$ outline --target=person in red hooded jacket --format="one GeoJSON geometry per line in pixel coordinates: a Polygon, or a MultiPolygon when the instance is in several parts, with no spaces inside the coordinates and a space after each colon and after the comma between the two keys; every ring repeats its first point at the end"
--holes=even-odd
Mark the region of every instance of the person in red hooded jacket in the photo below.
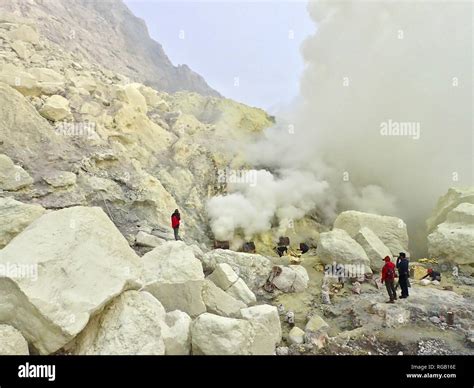
{"type": "Polygon", "coordinates": [[[396,277],[395,264],[391,262],[390,258],[391,257],[387,256],[384,258],[385,264],[382,269],[381,278],[381,282],[385,284],[390,300],[386,303],[393,303],[397,298],[397,296],[394,284],[395,278],[396,277]]]}
{"type": "Polygon", "coordinates": [[[175,209],[174,213],[171,216],[171,225],[173,229],[174,233],[175,240],[180,240],[179,234],[180,220],[180,214],[178,209],[175,209]]]}

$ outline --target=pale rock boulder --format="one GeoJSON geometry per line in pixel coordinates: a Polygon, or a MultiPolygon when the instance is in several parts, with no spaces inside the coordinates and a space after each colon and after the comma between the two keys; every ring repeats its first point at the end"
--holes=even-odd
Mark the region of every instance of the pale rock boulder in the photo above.
{"type": "Polygon", "coordinates": [[[207,278],[216,284],[220,288],[225,291],[233,285],[239,278],[237,274],[233,270],[231,266],[226,263],[222,263],[217,265],[215,269],[207,278]]]}
{"type": "Polygon", "coordinates": [[[236,299],[240,300],[247,305],[252,305],[256,303],[256,295],[252,292],[243,279],[239,278],[233,285],[226,290],[227,293],[236,299]]]}
{"type": "Polygon", "coordinates": [[[407,228],[405,222],[399,218],[355,211],[344,211],[337,217],[334,223],[334,228],[343,229],[353,238],[357,235],[361,228],[366,227],[372,230],[379,238],[390,250],[393,255],[397,255],[401,252],[408,252],[408,239],[407,228]]]}
{"type": "Polygon", "coordinates": [[[0,356],[26,355],[29,355],[28,343],[27,342],[20,332],[13,327],[8,325],[0,324],[0,356]]]}
{"type": "Polygon", "coordinates": [[[0,198],[0,218],[2,221],[2,226],[0,229],[0,249],[7,245],[13,238],[21,232],[29,225],[38,218],[45,213],[45,209],[42,206],[33,204],[27,204],[17,201],[12,198],[0,198]]]}
{"type": "Polygon", "coordinates": [[[359,231],[354,238],[357,243],[363,248],[367,255],[370,261],[371,268],[379,273],[384,264],[383,259],[387,256],[391,257],[392,255],[391,251],[388,248],[377,236],[372,230],[366,227],[362,227],[359,231]]]}
{"type": "Polygon", "coordinates": [[[75,76],[71,77],[71,81],[76,88],[81,90],[81,89],[86,91],[90,93],[94,92],[97,88],[98,86],[96,81],[92,78],[84,75],[79,75],[81,76],[75,76]]]}
{"type": "Polygon", "coordinates": [[[276,345],[281,342],[282,338],[282,332],[280,319],[277,307],[265,304],[263,305],[259,305],[241,309],[242,318],[251,321],[257,322],[265,326],[268,330],[273,336],[274,341],[276,345]]]}
{"type": "Polygon", "coordinates": [[[69,101],[65,98],[59,95],[51,95],[45,102],[43,106],[39,111],[42,116],[51,121],[58,121],[62,120],[71,116],[71,113],[69,105],[69,101]]]}
{"type": "Polygon", "coordinates": [[[141,112],[146,114],[148,110],[147,103],[146,99],[140,91],[140,84],[132,83],[134,84],[130,84],[123,86],[119,85],[115,87],[115,96],[117,99],[130,105],[135,109],[141,112]]]}
{"type": "Polygon", "coordinates": [[[371,272],[370,267],[370,261],[364,250],[345,230],[339,229],[333,229],[332,231],[323,233],[320,234],[320,238],[317,249],[317,255],[324,264],[332,265],[335,261],[336,264],[365,266],[364,267],[365,272],[371,272]]]}
{"type": "Polygon", "coordinates": [[[192,317],[196,317],[206,311],[206,307],[202,298],[202,292],[204,284],[204,275],[201,263],[194,255],[193,249],[181,241],[168,241],[149,252],[142,257],[145,269],[144,276],[145,290],[149,292],[157,298],[163,304],[167,311],[177,310],[184,311],[192,317]]]}
{"type": "Polygon", "coordinates": [[[136,236],[135,239],[135,244],[139,246],[150,247],[154,248],[155,247],[159,246],[166,242],[166,240],[145,232],[143,231],[139,231],[136,236]]]}
{"type": "Polygon", "coordinates": [[[165,324],[162,328],[162,334],[166,350],[166,355],[189,355],[191,352],[191,328],[192,320],[190,316],[184,312],[177,310],[165,314],[165,324]]]}
{"type": "Polygon", "coordinates": [[[301,292],[305,290],[308,286],[309,278],[308,274],[306,270],[303,266],[299,265],[291,265],[289,266],[279,266],[282,271],[279,276],[278,276],[273,279],[273,283],[280,291],[287,292],[301,292]]]}
{"type": "Polygon", "coordinates": [[[75,341],[74,353],[78,355],[165,355],[165,344],[161,327],[165,324],[166,312],[160,302],[149,293],[131,290],[124,292],[110,303],[98,316],[93,318],[90,323],[75,341]]]}
{"type": "Polygon", "coordinates": [[[69,186],[76,184],[77,177],[74,173],[66,171],[56,171],[45,175],[42,177],[44,181],[54,188],[57,188],[69,186]]]}
{"type": "Polygon", "coordinates": [[[394,328],[398,327],[403,326],[409,323],[411,315],[410,310],[403,306],[383,303],[375,303],[369,307],[369,312],[378,316],[383,320],[385,326],[390,328],[394,328]]]}
{"type": "Polygon", "coordinates": [[[247,306],[242,301],[235,298],[218,287],[210,280],[205,280],[202,292],[202,297],[206,306],[207,312],[222,316],[240,318],[241,316],[241,310],[247,306]]]}
{"type": "Polygon", "coordinates": [[[85,116],[96,117],[100,116],[103,111],[104,111],[104,107],[99,104],[99,103],[92,101],[91,102],[87,102],[81,105],[79,109],[80,113],[85,116]]]}
{"type": "Polygon", "coordinates": [[[32,27],[28,25],[24,24],[23,24],[8,32],[8,37],[13,40],[19,40],[25,42],[27,42],[33,44],[38,44],[39,42],[39,35],[37,31],[32,27]]]}
{"type": "Polygon", "coordinates": [[[33,180],[29,174],[21,167],[14,164],[12,160],[7,156],[3,154],[0,154],[0,189],[7,191],[16,191],[21,189],[32,184],[33,180]]]}
{"type": "Polygon", "coordinates": [[[430,256],[445,260],[462,265],[470,265],[474,264],[474,204],[468,203],[462,203],[448,213],[446,221],[440,224],[436,227],[435,231],[428,235],[428,252],[430,256]]]}
{"type": "Polygon", "coordinates": [[[216,249],[208,252],[201,259],[203,266],[206,271],[212,271],[221,263],[225,263],[229,265],[239,277],[243,279],[248,286],[254,291],[264,285],[272,268],[272,264],[270,260],[262,255],[236,252],[230,250],[216,249]]]}
{"type": "Polygon", "coordinates": [[[305,333],[303,330],[296,326],[294,326],[290,331],[288,335],[288,339],[291,345],[292,344],[302,344],[304,343],[304,339],[305,333]]]}
{"type": "Polygon", "coordinates": [[[11,46],[12,48],[16,53],[20,59],[24,60],[28,58],[31,54],[31,53],[26,46],[22,41],[17,40],[13,42],[12,42],[11,46]]]}
{"type": "Polygon", "coordinates": [[[199,316],[193,323],[191,331],[192,335],[192,344],[193,354],[204,355],[271,355],[275,353],[274,335],[268,331],[266,327],[259,323],[242,319],[223,317],[208,313],[199,316]]]}
{"type": "Polygon", "coordinates": [[[71,207],[42,215],[12,240],[0,253],[0,265],[23,269],[13,277],[0,277],[0,321],[15,327],[40,354],[48,354],[53,353],[72,340],[87,324],[89,319],[123,291],[140,287],[141,262],[139,258],[100,207],[71,207]]]}
{"type": "Polygon", "coordinates": [[[436,226],[446,221],[448,214],[461,203],[469,203],[474,204],[474,187],[462,188],[455,187],[457,188],[449,188],[448,192],[438,200],[437,204],[430,217],[426,222],[428,234],[435,230],[436,226]]]}
{"type": "Polygon", "coordinates": [[[138,88],[141,94],[145,97],[148,107],[157,109],[161,112],[168,112],[170,109],[169,105],[157,91],[150,87],[143,85],[139,85],[138,88]]]}
{"type": "Polygon", "coordinates": [[[12,64],[5,64],[1,66],[0,75],[0,81],[10,86],[18,91],[25,96],[39,96],[41,93],[41,89],[35,77],[23,69],[12,64]]]}
{"type": "Polygon", "coordinates": [[[306,325],[305,327],[305,331],[310,331],[315,332],[329,328],[329,326],[321,317],[317,315],[313,315],[309,320],[306,325]]]}
{"type": "Polygon", "coordinates": [[[39,88],[40,87],[42,94],[51,95],[57,94],[64,91],[65,81],[64,76],[51,69],[45,68],[32,68],[27,71],[37,80],[39,88]]]}

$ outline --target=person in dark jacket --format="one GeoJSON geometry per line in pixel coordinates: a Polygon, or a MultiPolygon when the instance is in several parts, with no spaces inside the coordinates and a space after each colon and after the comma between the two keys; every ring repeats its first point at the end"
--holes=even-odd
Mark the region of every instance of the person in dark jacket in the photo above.
{"type": "Polygon", "coordinates": [[[171,223],[174,233],[175,240],[180,240],[179,234],[180,220],[180,214],[178,209],[175,209],[174,213],[171,216],[171,223]]]}
{"type": "Polygon", "coordinates": [[[400,298],[407,298],[409,295],[408,289],[409,281],[409,262],[404,252],[400,252],[396,262],[396,266],[398,270],[399,276],[399,284],[401,288],[401,294],[400,298]]]}
{"type": "Polygon", "coordinates": [[[390,258],[391,257],[387,256],[384,258],[385,264],[382,269],[381,278],[381,282],[385,284],[390,300],[386,303],[393,303],[397,298],[397,296],[394,284],[395,279],[396,275],[395,270],[395,264],[391,262],[390,258]]]}
{"type": "Polygon", "coordinates": [[[430,268],[427,270],[427,274],[420,280],[424,279],[429,276],[431,279],[431,281],[438,280],[436,281],[441,281],[441,276],[440,272],[434,271],[434,270],[430,268]]]}

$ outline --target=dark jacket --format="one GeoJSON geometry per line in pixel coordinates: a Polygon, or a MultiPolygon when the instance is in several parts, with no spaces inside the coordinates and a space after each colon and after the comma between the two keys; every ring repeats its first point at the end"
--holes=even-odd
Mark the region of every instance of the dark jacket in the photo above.
{"type": "Polygon", "coordinates": [[[396,265],[398,270],[399,276],[400,277],[409,277],[409,260],[406,258],[399,258],[398,260],[397,258],[397,263],[396,265]]]}

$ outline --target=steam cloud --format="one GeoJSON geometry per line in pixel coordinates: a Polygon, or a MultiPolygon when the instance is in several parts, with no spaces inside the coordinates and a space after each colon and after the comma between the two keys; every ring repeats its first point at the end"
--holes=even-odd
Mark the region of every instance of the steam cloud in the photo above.
{"type": "Polygon", "coordinates": [[[255,144],[242,146],[248,162],[259,169],[256,185],[229,185],[230,195],[211,198],[208,208],[213,232],[218,239],[230,239],[238,228],[248,237],[289,219],[297,219],[315,210],[329,223],[340,211],[351,209],[398,216],[407,222],[411,239],[418,251],[423,250],[424,222],[440,196],[451,186],[469,186],[473,184],[472,86],[472,7],[471,3],[425,2],[311,1],[307,8],[318,30],[303,43],[302,52],[307,65],[301,81],[301,94],[289,113],[277,116],[279,124],[266,132],[265,137],[255,144]]]}

